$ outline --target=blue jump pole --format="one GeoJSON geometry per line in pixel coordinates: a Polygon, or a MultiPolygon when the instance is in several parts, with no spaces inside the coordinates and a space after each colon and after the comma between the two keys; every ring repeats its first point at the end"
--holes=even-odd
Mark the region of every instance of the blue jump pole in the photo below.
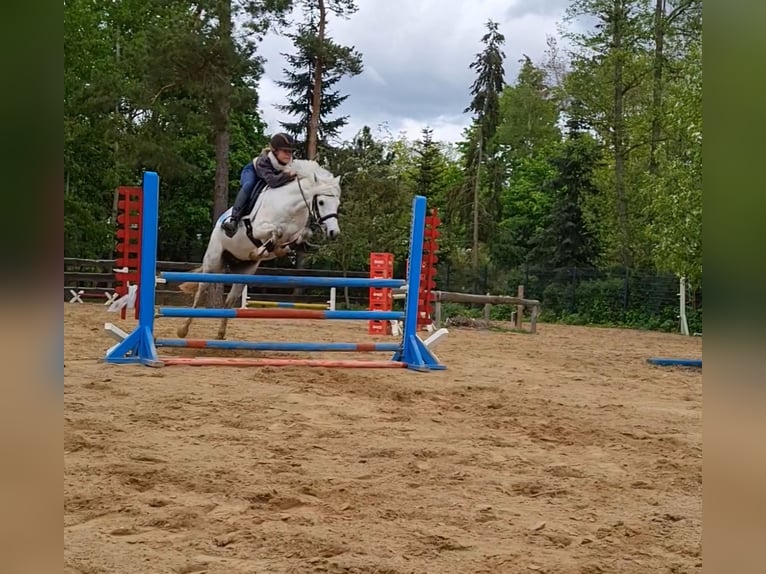
{"type": "Polygon", "coordinates": [[[400,311],[364,311],[342,310],[329,311],[292,309],[263,309],[241,308],[198,308],[176,307],[160,307],[158,311],[158,316],[167,317],[222,318],[258,318],[265,319],[270,318],[287,319],[291,318],[302,319],[351,320],[401,320],[405,318],[405,313],[400,311]]]}
{"type": "Polygon", "coordinates": [[[138,288],[139,310],[138,325],[130,335],[107,351],[104,361],[112,363],[139,363],[149,366],[159,366],[163,364],[158,359],[154,338],[155,277],[156,269],[159,196],[159,178],[157,173],[149,171],[143,174],[143,193],[142,210],[140,279],[138,288]]]}
{"type": "Polygon", "coordinates": [[[400,349],[400,343],[321,343],[299,342],[257,342],[216,340],[168,339],[158,338],[155,343],[157,347],[194,348],[228,349],[235,350],[270,351],[295,351],[318,352],[383,352],[396,351],[400,349]]]}
{"type": "Polygon", "coordinates": [[[407,282],[402,279],[332,277],[279,276],[275,275],[245,275],[218,273],[166,272],[162,272],[161,277],[170,282],[193,282],[237,284],[290,287],[350,287],[367,288],[371,287],[380,288],[400,288],[407,282]]]}
{"type": "Polygon", "coordinates": [[[650,358],[646,360],[648,363],[660,366],[676,366],[698,368],[702,368],[702,359],[687,359],[665,358],[650,358]]]}

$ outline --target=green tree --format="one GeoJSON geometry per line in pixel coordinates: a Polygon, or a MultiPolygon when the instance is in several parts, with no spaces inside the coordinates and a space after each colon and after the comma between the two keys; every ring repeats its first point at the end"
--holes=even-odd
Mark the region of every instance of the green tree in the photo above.
{"type": "Polygon", "coordinates": [[[570,97],[577,101],[579,117],[598,133],[600,140],[609,146],[610,161],[607,168],[601,173],[599,185],[604,189],[599,206],[604,223],[601,232],[604,247],[608,249],[607,258],[629,267],[640,260],[641,244],[647,223],[640,218],[641,189],[645,182],[646,164],[634,154],[650,140],[643,121],[646,116],[650,60],[647,49],[648,33],[647,25],[648,15],[646,0],[574,0],[568,9],[567,20],[585,17],[595,20],[595,25],[585,33],[569,33],[569,37],[579,48],[572,61],[572,69],[567,78],[567,90],[570,97]]]}
{"type": "Polygon", "coordinates": [[[287,127],[297,135],[305,129],[305,151],[307,159],[315,159],[324,133],[325,137],[333,137],[348,119],[343,117],[331,121],[325,118],[347,98],[328,89],[346,75],[356,75],[362,72],[361,55],[352,48],[343,46],[333,42],[327,33],[328,12],[347,19],[358,10],[354,0],[301,0],[306,20],[293,38],[298,52],[289,60],[294,69],[286,72],[288,78],[281,83],[290,90],[292,97],[290,104],[279,109],[300,117],[298,121],[287,127]]]}
{"type": "Polygon", "coordinates": [[[334,241],[323,244],[321,250],[309,257],[315,262],[330,262],[344,271],[368,267],[370,251],[392,252],[397,262],[403,262],[407,255],[413,191],[406,179],[396,170],[394,142],[377,141],[366,125],[346,146],[328,152],[328,166],[334,173],[342,174],[342,195],[341,236],[334,241]]]}
{"type": "Polygon", "coordinates": [[[303,148],[303,156],[310,157],[308,143],[313,111],[317,64],[321,61],[320,105],[318,109],[318,118],[315,150],[329,148],[329,140],[337,137],[341,128],[348,123],[348,116],[330,118],[349,96],[332,89],[343,77],[358,75],[363,69],[361,54],[353,48],[337,44],[330,37],[325,37],[324,42],[320,42],[316,23],[312,21],[301,25],[297,33],[290,35],[297,51],[293,54],[283,54],[290,68],[284,70],[285,78],[276,83],[288,91],[288,103],[275,106],[280,110],[297,118],[293,122],[280,122],[283,127],[297,138],[303,148]]]}
{"type": "Polygon", "coordinates": [[[215,151],[216,165],[213,196],[213,218],[217,218],[228,207],[230,190],[229,177],[230,126],[232,113],[254,110],[258,102],[256,84],[262,73],[262,62],[257,56],[257,46],[264,33],[273,26],[279,24],[293,3],[289,0],[249,0],[234,2],[230,0],[200,0],[193,4],[192,10],[186,9],[186,15],[173,25],[155,30],[158,45],[154,45],[153,78],[158,91],[169,90],[169,97],[192,96],[195,107],[202,103],[215,151]],[[235,34],[234,23],[235,19],[247,34],[235,34]]]}
{"type": "Polygon", "coordinates": [[[677,37],[687,30],[701,29],[701,0],[655,0],[655,4],[652,28],[653,32],[652,91],[651,124],[651,138],[649,156],[649,171],[654,175],[659,174],[659,164],[657,156],[658,148],[663,138],[665,114],[663,110],[663,100],[667,78],[667,69],[672,60],[668,56],[668,49],[672,53],[678,45],[677,37]],[[698,21],[699,27],[693,25],[698,21]]]}
{"type": "Polygon", "coordinates": [[[130,181],[131,174],[122,142],[129,124],[130,116],[125,108],[125,101],[134,94],[131,51],[149,17],[144,3],[135,0],[118,4],[102,1],[67,0],[64,9],[64,136],[65,202],[64,223],[66,256],[105,257],[110,256],[114,238],[111,223],[114,191],[117,186],[130,181]]]}
{"type": "Polygon", "coordinates": [[[658,145],[659,176],[655,181],[652,199],[648,211],[651,222],[650,231],[654,244],[653,257],[657,267],[686,277],[695,284],[700,285],[702,274],[702,63],[701,42],[689,46],[686,56],[679,64],[676,80],[666,90],[665,106],[672,111],[664,123],[669,136],[658,145]]]}
{"type": "MultiPolygon", "coordinates": [[[[242,129],[253,144],[262,138],[262,126],[255,110],[257,99],[254,87],[261,67],[254,51],[256,36],[236,41],[231,67],[230,89],[224,90],[230,104],[224,125],[215,123],[222,104],[218,71],[221,53],[226,50],[218,18],[227,7],[212,1],[192,3],[177,1],[157,3],[146,0],[126,0],[121,3],[70,1],[65,4],[65,168],[66,172],[65,253],[109,257],[114,242],[113,197],[117,185],[140,185],[142,169],[158,170],[162,179],[162,215],[161,256],[166,248],[174,253],[197,248],[210,229],[216,176],[220,184],[223,167],[228,180],[228,148],[222,156],[223,145],[235,130],[242,129]]],[[[236,8],[252,10],[251,17],[284,2],[238,3],[236,8]]],[[[260,30],[272,20],[245,20],[243,24],[260,30]]],[[[226,204],[229,197],[222,198],[217,209],[226,204]]],[[[228,196],[229,187],[217,189],[228,196]]]]}
{"type": "Polygon", "coordinates": [[[433,197],[438,193],[442,174],[445,168],[445,163],[437,144],[433,139],[433,131],[431,127],[422,128],[422,138],[415,142],[415,156],[416,156],[413,176],[416,192],[429,198],[433,197]]]}
{"type": "Polygon", "coordinates": [[[583,208],[583,197],[598,193],[594,180],[594,172],[600,159],[601,149],[592,136],[583,130],[576,120],[571,120],[569,124],[568,136],[551,162],[556,169],[556,174],[547,184],[551,197],[551,207],[544,220],[544,226],[532,255],[537,264],[548,267],[561,268],[592,266],[596,261],[599,250],[593,230],[593,222],[587,221],[583,208]]]}
{"type": "Polygon", "coordinates": [[[525,55],[515,85],[505,87],[500,97],[500,118],[495,137],[509,159],[532,155],[535,151],[560,141],[561,135],[557,123],[559,112],[557,104],[553,97],[551,88],[547,85],[544,71],[534,65],[529,57],[525,55]]]}
{"type": "Polygon", "coordinates": [[[485,48],[477,55],[469,67],[476,71],[476,77],[471,87],[472,100],[464,112],[472,112],[474,128],[467,132],[467,148],[465,154],[467,181],[464,190],[471,199],[463,203],[472,206],[472,262],[474,273],[478,278],[481,199],[482,166],[487,164],[488,188],[487,194],[490,205],[496,207],[499,203],[498,196],[501,182],[494,149],[492,143],[499,121],[499,98],[505,84],[504,75],[504,63],[505,55],[503,48],[505,37],[499,30],[499,24],[490,20],[486,24],[487,31],[481,40],[485,48]]]}
{"type": "Polygon", "coordinates": [[[547,148],[544,154],[541,149],[535,154],[518,158],[512,161],[511,177],[508,184],[504,189],[501,198],[505,215],[499,223],[495,238],[490,247],[489,254],[494,263],[502,266],[513,267],[529,261],[530,254],[543,228],[545,219],[552,205],[552,195],[546,184],[556,176],[556,171],[549,158],[553,148],[547,148]]]}
{"type": "Polygon", "coordinates": [[[514,85],[506,86],[500,98],[500,121],[495,136],[495,142],[501,151],[506,183],[501,196],[501,208],[496,212],[499,223],[489,251],[494,263],[511,267],[528,261],[532,250],[543,228],[543,220],[547,215],[552,203],[551,190],[545,185],[555,176],[556,170],[549,158],[557,153],[561,137],[557,122],[559,111],[552,92],[547,83],[544,71],[533,64],[530,58],[525,56],[514,85]]]}

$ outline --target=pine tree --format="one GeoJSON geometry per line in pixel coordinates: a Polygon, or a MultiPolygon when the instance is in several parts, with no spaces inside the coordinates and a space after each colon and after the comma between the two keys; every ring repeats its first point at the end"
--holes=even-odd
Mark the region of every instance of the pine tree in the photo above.
{"type": "Polygon", "coordinates": [[[598,252],[595,236],[584,215],[583,204],[587,197],[598,192],[594,182],[594,172],[599,160],[600,150],[597,143],[577,120],[569,120],[568,125],[568,134],[559,151],[551,160],[557,171],[556,176],[546,184],[548,191],[553,197],[553,203],[544,223],[545,227],[537,241],[537,245],[532,253],[532,259],[540,264],[557,268],[567,268],[579,266],[589,266],[595,263],[598,252]]]}
{"type": "Polygon", "coordinates": [[[320,46],[315,22],[301,24],[297,33],[291,35],[297,52],[283,55],[291,68],[283,70],[286,78],[277,82],[279,86],[288,90],[288,103],[277,105],[277,109],[295,117],[295,121],[281,121],[280,125],[297,139],[304,157],[309,157],[308,144],[313,106],[316,54],[322,51],[324,68],[321,84],[321,104],[318,123],[317,144],[319,148],[328,147],[331,140],[339,135],[340,129],[348,123],[348,116],[330,117],[349,96],[332,89],[343,77],[356,75],[362,72],[362,58],[360,53],[350,47],[342,46],[327,38],[323,46],[320,46]]]}
{"type": "Polygon", "coordinates": [[[474,112],[474,129],[470,130],[466,158],[466,164],[470,187],[465,188],[471,190],[472,220],[473,235],[472,240],[472,263],[475,275],[478,271],[480,205],[481,165],[489,164],[488,193],[491,203],[497,205],[500,185],[498,167],[489,162],[493,161],[491,144],[499,122],[499,98],[505,84],[504,77],[504,61],[505,55],[502,48],[506,38],[499,31],[499,24],[490,20],[486,23],[487,33],[481,38],[485,48],[475,58],[469,67],[476,71],[476,77],[471,87],[472,101],[463,112],[474,112]]]}
{"type": "Polygon", "coordinates": [[[340,129],[349,122],[347,115],[330,119],[331,114],[349,97],[331,89],[344,77],[361,74],[363,67],[361,54],[352,47],[344,46],[333,41],[326,31],[328,12],[340,17],[348,17],[358,10],[353,0],[303,0],[304,13],[306,20],[291,37],[297,50],[293,55],[283,54],[290,65],[290,69],[284,69],[285,79],[276,83],[289,91],[288,103],[276,106],[279,110],[296,117],[296,121],[279,123],[300,141],[305,157],[314,159],[320,147],[328,147],[329,140],[338,136],[340,129]]]}
{"type": "Polygon", "coordinates": [[[416,186],[416,193],[426,196],[430,199],[439,191],[439,181],[444,169],[444,162],[438,145],[433,139],[433,130],[429,126],[422,129],[422,139],[415,143],[415,154],[416,160],[414,178],[416,186]]]}
{"type": "Polygon", "coordinates": [[[475,116],[475,121],[481,128],[482,142],[488,142],[492,138],[499,122],[499,97],[505,84],[504,77],[504,64],[505,54],[502,49],[506,39],[503,34],[499,32],[499,24],[490,20],[486,24],[487,32],[481,40],[485,47],[480,53],[476,54],[475,60],[468,67],[476,71],[476,78],[471,86],[472,102],[465,108],[464,112],[473,112],[475,116]]]}

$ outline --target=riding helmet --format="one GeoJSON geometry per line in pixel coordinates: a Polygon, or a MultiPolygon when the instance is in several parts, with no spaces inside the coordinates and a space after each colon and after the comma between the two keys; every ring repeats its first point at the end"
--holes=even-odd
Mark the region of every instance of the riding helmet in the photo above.
{"type": "Polygon", "coordinates": [[[278,133],[273,135],[270,141],[270,145],[272,149],[277,150],[281,149],[286,150],[293,151],[295,146],[295,142],[293,137],[286,133],[278,133]]]}

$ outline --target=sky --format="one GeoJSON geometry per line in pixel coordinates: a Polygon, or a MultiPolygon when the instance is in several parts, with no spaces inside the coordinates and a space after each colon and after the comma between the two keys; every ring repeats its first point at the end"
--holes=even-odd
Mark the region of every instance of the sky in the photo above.
{"type": "MultiPolygon", "coordinates": [[[[547,35],[559,36],[558,27],[570,0],[355,0],[359,10],[345,21],[332,15],[327,31],[337,43],[354,47],[362,54],[364,70],[360,75],[344,79],[337,85],[341,94],[350,94],[335,115],[349,115],[348,123],[341,131],[341,140],[349,140],[366,124],[378,135],[382,125],[395,136],[403,131],[410,140],[420,139],[422,127],[431,126],[435,140],[448,142],[459,141],[472,116],[463,112],[471,100],[470,87],[476,75],[469,66],[483,47],[481,42],[489,19],[499,23],[499,30],[505,37],[505,81],[513,84],[520,66],[519,61],[526,54],[537,64],[543,62],[547,35]]],[[[273,106],[285,101],[285,91],[274,83],[282,78],[286,64],[281,53],[293,53],[290,39],[270,33],[261,43],[260,52],[265,59],[265,72],[259,85],[260,109],[270,134],[280,129],[279,121],[293,121],[273,106]]]]}

